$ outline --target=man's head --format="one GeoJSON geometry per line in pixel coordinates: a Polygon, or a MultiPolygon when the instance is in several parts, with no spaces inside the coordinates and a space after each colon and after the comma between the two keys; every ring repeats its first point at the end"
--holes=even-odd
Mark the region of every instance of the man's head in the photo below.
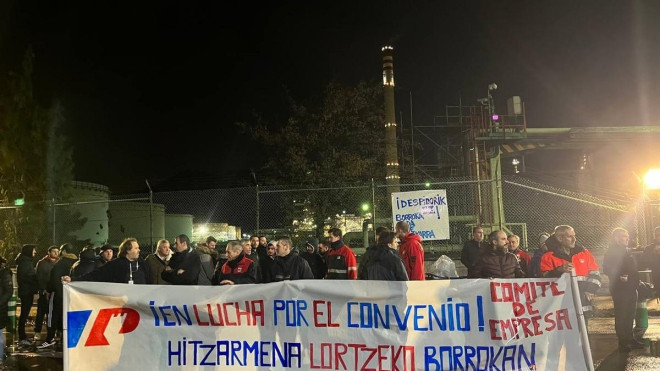
{"type": "Polygon", "coordinates": [[[267,246],[267,240],[265,236],[260,236],[259,239],[259,244],[262,246],[267,246]]]}
{"type": "Polygon", "coordinates": [[[410,231],[410,226],[408,222],[406,221],[401,221],[396,223],[395,228],[395,232],[398,237],[401,238],[405,237],[410,231]]]}
{"type": "Polygon", "coordinates": [[[235,260],[244,250],[243,245],[241,242],[237,241],[231,241],[227,244],[226,249],[226,255],[229,261],[235,260]]]}
{"type": "Polygon", "coordinates": [[[327,241],[320,241],[318,245],[318,247],[319,253],[323,255],[327,253],[330,247],[329,246],[329,242],[327,241]]]}
{"type": "Polygon", "coordinates": [[[508,248],[511,252],[515,251],[519,248],[519,244],[520,240],[519,236],[515,235],[509,235],[507,238],[507,239],[509,243],[508,248]]]}
{"type": "Polygon", "coordinates": [[[127,238],[122,241],[119,248],[119,252],[118,257],[124,257],[130,261],[134,261],[138,259],[140,251],[138,241],[134,238],[127,238]]]}
{"type": "Polygon", "coordinates": [[[207,247],[211,250],[215,250],[217,245],[217,241],[213,236],[209,236],[208,238],[207,236],[206,243],[207,247]]]}
{"type": "Polygon", "coordinates": [[[58,258],[59,254],[59,248],[56,246],[50,246],[48,249],[48,255],[50,259],[54,259],[58,258]]]}
{"type": "Polygon", "coordinates": [[[386,245],[390,248],[396,250],[398,250],[399,239],[395,233],[391,231],[383,231],[379,236],[379,245],[386,245]]]}
{"type": "Polygon", "coordinates": [[[506,252],[508,247],[508,241],[506,233],[503,231],[500,230],[491,232],[489,236],[488,235],[488,240],[493,250],[497,252],[502,253],[506,252]]]}
{"type": "Polygon", "coordinates": [[[246,239],[241,241],[243,247],[243,251],[246,255],[250,255],[252,252],[252,246],[251,241],[246,239]]]}
{"type": "Polygon", "coordinates": [[[257,236],[252,236],[250,239],[250,243],[253,251],[256,251],[256,249],[259,245],[259,237],[257,236]]]}
{"type": "Polygon", "coordinates": [[[108,262],[112,260],[114,256],[114,251],[112,246],[108,244],[101,246],[100,254],[99,254],[101,258],[102,259],[106,262],[108,262]]]}
{"type": "Polygon", "coordinates": [[[314,238],[315,237],[311,237],[307,239],[305,247],[307,252],[309,253],[313,253],[317,250],[319,242],[318,239],[314,238]]]}
{"type": "Polygon", "coordinates": [[[158,241],[157,247],[157,251],[159,255],[164,256],[168,256],[170,253],[170,245],[169,241],[165,239],[162,239],[158,241]]]}
{"type": "Polygon", "coordinates": [[[334,242],[338,241],[342,239],[342,233],[341,229],[337,228],[331,228],[328,232],[329,236],[329,240],[331,243],[334,242]]]}
{"type": "Polygon", "coordinates": [[[22,246],[21,255],[21,256],[25,256],[31,258],[35,256],[36,254],[36,245],[30,244],[26,244],[22,246]]]}
{"type": "Polygon", "coordinates": [[[479,242],[483,241],[484,237],[484,235],[482,227],[478,226],[477,226],[472,229],[472,237],[474,241],[479,242]]]}
{"type": "Polygon", "coordinates": [[[283,257],[288,255],[291,251],[292,243],[291,239],[287,238],[282,238],[278,240],[276,248],[276,255],[280,257],[283,257]]]}
{"type": "Polygon", "coordinates": [[[375,242],[377,243],[379,242],[379,238],[380,234],[386,231],[389,231],[389,228],[382,226],[380,226],[376,228],[375,233],[375,242]]]}
{"type": "Polygon", "coordinates": [[[276,246],[277,242],[275,241],[271,241],[271,242],[267,244],[267,255],[270,256],[275,256],[276,254],[276,246]]]}
{"type": "Polygon", "coordinates": [[[618,227],[613,230],[611,235],[613,243],[622,248],[627,248],[629,243],[629,235],[627,230],[623,228],[619,227],[618,227]]]}
{"type": "Polygon", "coordinates": [[[183,252],[187,250],[190,245],[190,241],[187,235],[183,234],[180,235],[176,237],[175,238],[175,242],[174,247],[177,253],[178,252],[183,252]]]}
{"type": "Polygon", "coordinates": [[[571,226],[567,225],[560,225],[555,228],[554,234],[559,242],[561,247],[565,249],[572,249],[575,247],[576,239],[576,235],[574,230],[571,226]]]}

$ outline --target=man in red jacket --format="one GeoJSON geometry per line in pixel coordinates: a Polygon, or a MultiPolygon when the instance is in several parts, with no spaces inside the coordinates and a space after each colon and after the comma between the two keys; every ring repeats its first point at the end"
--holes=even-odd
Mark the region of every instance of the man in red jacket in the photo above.
{"type": "Polygon", "coordinates": [[[401,221],[396,223],[395,230],[397,235],[401,241],[399,251],[407,273],[410,280],[425,280],[424,255],[424,251],[421,242],[421,236],[411,233],[409,223],[405,221],[401,221]]]}

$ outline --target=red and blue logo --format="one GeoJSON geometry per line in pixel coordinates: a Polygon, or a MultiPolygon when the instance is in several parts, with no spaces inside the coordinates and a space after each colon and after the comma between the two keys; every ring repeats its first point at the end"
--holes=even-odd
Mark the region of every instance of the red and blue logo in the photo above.
{"type": "MultiPolygon", "coordinates": [[[[139,313],[134,309],[123,307],[117,308],[108,308],[99,310],[86,341],[84,346],[99,346],[110,345],[104,334],[112,317],[125,316],[118,334],[125,334],[134,331],[138,326],[140,319],[139,313]]],[[[75,348],[78,344],[91,315],[93,310],[84,310],[80,311],[71,311],[67,312],[68,329],[67,334],[67,348],[75,348]]]]}

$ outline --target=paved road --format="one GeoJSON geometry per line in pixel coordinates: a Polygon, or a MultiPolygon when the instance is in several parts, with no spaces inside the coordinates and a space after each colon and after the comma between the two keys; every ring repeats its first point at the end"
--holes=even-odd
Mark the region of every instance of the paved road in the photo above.
{"type": "MultiPolygon", "coordinates": [[[[636,350],[629,353],[619,353],[617,347],[617,340],[614,334],[614,318],[592,318],[589,322],[590,342],[594,364],[597,371],[651,371],[660,370],[660,316],[649,317],[649,329],[645,336],[647,345],[645,349],[636,350]]],[[[19,370],[62,371],[62,353],[57,351],[42,352],[32,349],[23,351],[18,351],[11,355],[5,362],[9,369],[19,370]]]]}

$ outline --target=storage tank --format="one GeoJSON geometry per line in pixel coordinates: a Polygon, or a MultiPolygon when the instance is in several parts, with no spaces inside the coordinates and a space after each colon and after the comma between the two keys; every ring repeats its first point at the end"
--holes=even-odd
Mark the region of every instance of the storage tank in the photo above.
{"type": "Polygon", "coordinates": [[[77,181],[72,181],[72,196],[70,201],[66,203],[56,204],[55,215],[55,230],[53,243],[58,245],[67,242],[85,241],[96,246],[106,243],[109,235],[107,209],[108,211],[109,187],[102,185],[93,183],[77,181]]]}
{"type": "Polygon", "coordinates": [[[172,242],[173,242],[175,237],[181,234],[185,234],[190,237],[193,235],[193,216],[189,214],[165,214],[165,238],[172,242]]]}
{"type": "MultiPolygon", "coordinates": [[[[109,205],[108,222],[109,226],[109,242],[115,245],[120,244],[123,239],[129,237],[133,237],[137,239],[141,246],[149,246],[152,241],[150,226],[150,204],[143,202],[122,202],[111,202],[109,205]]],[[[158,240],[165,238],[165,208],[163,204],[153,204],[153,244],[155,245],[158,240]]]]}

